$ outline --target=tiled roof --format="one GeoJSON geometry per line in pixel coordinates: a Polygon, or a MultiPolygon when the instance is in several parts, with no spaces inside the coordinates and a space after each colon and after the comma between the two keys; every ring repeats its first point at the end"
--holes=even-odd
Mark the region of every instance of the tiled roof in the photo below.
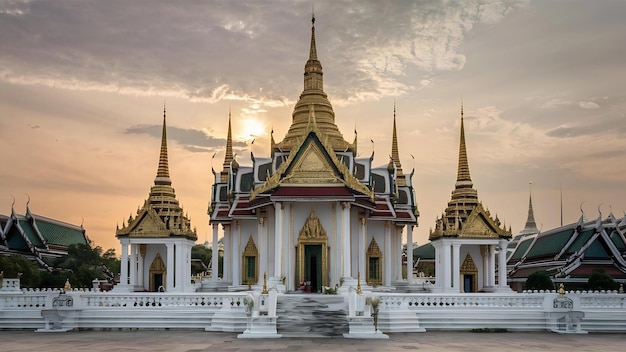
{"type": "Polygon", "coordinates": [[[536,239],[536,242],[531,249],[527,256],[528,259],[535,258],[548,257],[552,257],[558,254],[573,234],[574,229],[567,229],[567,230],[551,234],[540,236],[536,239]]]}
{"type": "Polygon", "coordinates": [[[520,242],[509,260],[509,262],[514,263],[521,259],[528,249],[533,241],[533,240],[534,239],[530,238],[529,239],[523,240],[520,242]]]}
{"type": "Polygon", "coordinates": [[[35,246],[40,248],[44,246],[36,231],[27,219],[19,219],[19,224],[31,243],[35,246]]]}
{"type": "Polygon", "coordinates": [[[423,260],[434,260],[435,256],[435,251],[434,247],[431,243],[427,243],[414,249],[413,252],[414,256],[419,258],[423,260]]]}
{"type": "Polygon", "coordinates": [[[39,218],[36,219],[36,224],[47,243],[51,244],[67,246],[80,243],[86,244],[87,241],[83,232],[78,228],[72,225],[64,226],[58,223],[39,218]]]}
{"type": "Polygon", "coordinates": [[[582,246],[585,245],[594,234],[595,233],[594,229],[588,229],[590,230],[586,230],[579,234],[572,244],[567,249],[565,253],[568,254],[572,254],[581,249],[582,246]]]}

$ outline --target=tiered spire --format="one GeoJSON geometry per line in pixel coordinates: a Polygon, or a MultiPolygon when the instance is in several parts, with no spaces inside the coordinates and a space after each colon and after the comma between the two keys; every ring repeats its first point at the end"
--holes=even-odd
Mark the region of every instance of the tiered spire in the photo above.
{"type": "Polygon", "coordinates": [[[304,88],[296,105],[292,114],[292,123],[284,139],[276,147],[281,150],[286,151],[291,150],[306,133],[310,114],[310,109],[314,106],[316,114],[316,123],[319,130],[330,142],[334,150],[345,150],[349,149],[355,151],[353,147],[348,142],[344,140],[342,135],[335,123],[335,116],[332,106],[323,89],[323,72],[321,63],[318,59],[316,46],[315,31],[315,18],[313,15],[312,22],[309,56],[305,65],[304,72],[304,88]]]}
{"type": "Polygon", "coordinates": [[[223,165],[223,169],[220,178],[220,182],[224,183],[228,181],[228,175],[230,168],[230,166],[234,159],[232,144],[231,118],[231,111],[229,107],[228,126],[225,155],[223,165]]]}
{"type": "Polygon", "coordinates": [[[470,175],[469,166],[467,156],[464,127],[463,104],[461,104],[461,117],[460,138],[459,151],[458,162],[458,166],[457,181],[455,186],[458,190],[458,188],[472,188],[473,184],[470,175]]]}
{"type": "Polygon", "coordinates": [[[159,161],[156,178],[155,179],[155,185],[171,185],[171,180],[169,175],[168,160],[167,143],[166,120],[166,109],[164,103],[162,134],[159,161]]]}
{"type": "Polygon", "coordinates": [[[526,223],[524,228],[520,233],[520,234],[525,235],[538,233],[539,231],[536,224],[534,217],[534,213],[532,203],[532,182],[528,184],[530,184],[529,197],[529,202],[528,215],[526,223]]]}
{"type": "Polygon", "coordinates": [[[399,155],[398,143],[396,125],[396,107],[394,101],[393,127],[392,138],[392,159],[396,167],[396,178],[399,186],[406,186],[406,179],[403,173],[399,155]]]}

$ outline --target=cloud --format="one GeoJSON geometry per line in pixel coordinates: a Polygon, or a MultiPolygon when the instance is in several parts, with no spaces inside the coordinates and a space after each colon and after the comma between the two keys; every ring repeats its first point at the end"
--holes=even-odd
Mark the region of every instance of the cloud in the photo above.
{"type": "MultiPolygon", "coordinates": [[[[222,138],[215,138],[205,133],[204,131],[192,129],[186,129],[169,126],[167,128],[167,135],[168,141],[174,141],[181,145],[187,150],[191,152],[208,152],[213,151],[214,148],[222,148],[226,145],[226,140],[222,138]]],[[[136,125],[128,128],[123,133],[132,134],[143,134],[160,139],[162,134],[162,125],[136,125]]],[[[237,142],[233,141],[233,147],[244,147],[247,145],[242,142],[237,142]]]]}
{"type": "MultiPolygon", "coordinates": [[[[84,1],[78,8],[73,1],[6,1],[0,4],[0,42],[4,43],[0,58],[0,79],[8,82],[80,90],[93,90],[134,95],[176,96],[195,101],[217,102],[223,100],[254,101],[271,108],[292,103],[293,92],[301,89],[301,82],[293,78],[301,76],[308,49],[309,30],[308,26],[309,8],[308,4],[278,1],[271,6],[261,2],[207,2],[187,3],[184,7],[167,1],[136,1],[118,6],[99,1],[84,1]]],[[[346,1],[316,7],[318,52],[322,64],[332,61],[334,79],[326,84],[338,104],[348,104],[389,95],[401,95],[428,84],[432,72],[462,69],[467,61],[461,47],[464,36],[477,23],[492,23],[500,21],[516,9],[526,5],[526,1],[501,1],[493,3],[404,2],[346,1]],[[411,71],[422,72],[423,79],[415,81],[407,75],[411,71]]]]}
{"type": "Polygon", "coordinates": [[[582,101],[578,103],[579,107],[583,108],[584,109],[596,109],[600,108],[600,105],[592,101],[582,101]]]}

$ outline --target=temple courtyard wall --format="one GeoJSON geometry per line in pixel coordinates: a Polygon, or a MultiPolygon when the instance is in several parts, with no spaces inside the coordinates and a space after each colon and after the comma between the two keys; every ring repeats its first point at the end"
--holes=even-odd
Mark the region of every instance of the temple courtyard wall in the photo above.
{"type": "Polygon", "coordinates": [[[318,331],[320,335],[333,334],[334,324],[345,337],[381,338],[387,333],[403,332],[483,330],[488,331],[551,331],[567,333],[606,332],[626,332],[626,294],[616,292],[562,292],[484,293],[398,293],[366,292],[359,294],[353,291],[345,295],[298,294],[278,294],[275,290],[263,295],[259,292],[131,293],[102,292],[92,289],[61,290],[23,289],[9,284],[0,289],[0,329],[22,329],[42,331],[135,329],[195,329],[242,333],[239,337],[270,337],[295,336],[298,332],[288,333],[289,327],[294,324],[284,322],[312,319],[302,325],[311,332],[318,331]],[[311,318],[303,317],[310,312],[311,318]]]}

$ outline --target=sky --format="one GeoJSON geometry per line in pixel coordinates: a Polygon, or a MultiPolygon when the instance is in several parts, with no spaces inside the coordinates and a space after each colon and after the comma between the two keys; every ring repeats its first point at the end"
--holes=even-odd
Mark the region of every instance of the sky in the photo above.
{"type": "MultiPolygon", "coordinates": [[[[269,156],[269,131],[280,142],[290,126],[292,110],[303,88],[303,72],[309,49],[312,1],[130,1],[0,0],[0,214],[10,214],[14,196],[16,212],[23,214],[28,200],[31,212],[85,227],[87,236],[101,247],[120,249],[114,230],[146,200],[157,170],[163,105],[167,106],[170,175],[178,198],[197,230],[199,243],[211,238],[207,213],[213,179],[211,167],[221,171],[229,109],[232,113],[234,145],[240,165],[250,165],[250,149],[257,157],[269,156]]],[[[404,172],[415,170],[413,179],[420,216],[414,235],[419,245],[427,242],[429,230],[447,205],[456,179],[461,103],[464,107],[466,140],[471,176],[482,203],[517,234],[525,226],[531,185],[537,226],[544,231],[560,225],[562,192],[564,224],[578,221],[582,211],[588,220],[613,213],[620,218],[626,209],[626,50],[626,1],[414,1],[316,0],[315,5],[317,53],[324,70],[325,89],[336,113],[336,122],[345,139],[352,142],[356,126],[360,156],[375,154],[374,166],[386,165],[391,149],[393,110],[396,105],[399,149],[404,172]]]]}

